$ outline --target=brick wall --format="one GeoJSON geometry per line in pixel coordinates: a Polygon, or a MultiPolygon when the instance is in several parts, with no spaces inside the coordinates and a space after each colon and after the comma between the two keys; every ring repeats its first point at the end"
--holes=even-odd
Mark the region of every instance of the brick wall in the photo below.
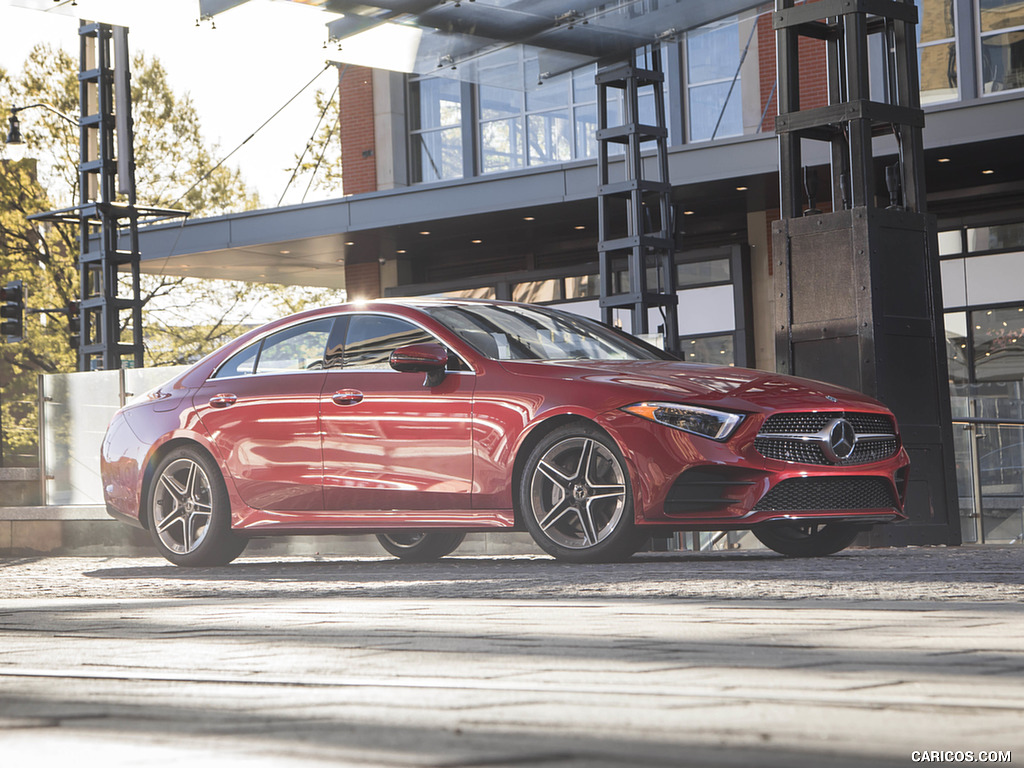
{"type": "Polygon", "coordinates": [[[345,195],[377,191],[377,174],[375,152],[375,135],[372,72],[370,68],[349,65],[342,70],[340,82],[340,135],[345,195]]]}
{"type": "MultiPolygon", "coordinates": [[[[799,60],[801,109],[828,106],[827,60],[825,42],[801,36],[799,43],[799,60]]],[[[761,101],[761,107],[765,117],[761,127],[763,131],[774,132],[775,118],[778,113],[777,89],[774,89],[776,76],[776,37],[772,25],[771,14],[765,14],[758,19],[758,43],[761,101]],[[770,97],[772,105],[764,112],[770,97]]],[[[762,11],[770,6],[763,6],[762,11]]]]}
{"type": "Polygon", "coordinates": [[[380,270],[379,263],[375,260],[361,263],[349,263],[345,265],[345,277],[347,296],[350,301],[372,299],[379,298],[381,293],[380,282],[380,270]]]}

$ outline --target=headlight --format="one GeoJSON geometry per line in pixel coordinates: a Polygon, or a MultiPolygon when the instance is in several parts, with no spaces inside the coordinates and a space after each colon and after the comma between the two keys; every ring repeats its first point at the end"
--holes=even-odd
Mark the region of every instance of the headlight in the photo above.
{"type": "Polygon", "coordinates": [[[735,430],[745,417],[740,414],[687,405],[659,402],[644,402],[623,407],[622,410],[652,421],[660,423],[676,429],[721,441],[726,440],[735,430]]]}

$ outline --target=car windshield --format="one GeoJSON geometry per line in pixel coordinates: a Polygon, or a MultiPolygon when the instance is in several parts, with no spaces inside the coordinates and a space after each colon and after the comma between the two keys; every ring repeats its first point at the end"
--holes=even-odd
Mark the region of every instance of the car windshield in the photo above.
{"type": "Polygon", "coordinates": [[[633,337],[576,315],[538,307],[481,303],[477,304],[461,304],[427,307],[425,311],[487,357],[502,360],[641,360],[674,359],[666,353],[633,337]]]}

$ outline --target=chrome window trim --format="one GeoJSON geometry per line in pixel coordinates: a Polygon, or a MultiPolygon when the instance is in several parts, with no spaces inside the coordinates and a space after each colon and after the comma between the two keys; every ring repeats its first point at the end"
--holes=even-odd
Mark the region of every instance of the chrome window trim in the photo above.
{"type": "MultiPolygon", "coordinates": [[[[217,375],[224,366],[238,354],[254,345],[262,343],[270,335],[293,328],[305,323],[326,319],[330,319],[336,322],[340,317],[349,317],[357,315],[386,316],[406,321],[422,330],[455,355],[470,371],[446,371],[446,375],[457,374],[477,375],[479,372],[465,357],[437,338],[436,334],[426,327],[419,321],[391,311],[375,311],[367,309],[360,310],[344,311],[335,314],[314,318],[308,318],[276,328],[261,335],[249,344],[228,357],[207,377],[206,382],[253,378],[260,376],[294,374],[305,374],[339,372],[377,372],[386,371],[397,374],[401,372],[390,369],[364,369],[339,367],[307,370],[273,371],[221,377],[217,375]]],[[[415,307],[409,307],[414,311],[422,311],[415,307]]]]}

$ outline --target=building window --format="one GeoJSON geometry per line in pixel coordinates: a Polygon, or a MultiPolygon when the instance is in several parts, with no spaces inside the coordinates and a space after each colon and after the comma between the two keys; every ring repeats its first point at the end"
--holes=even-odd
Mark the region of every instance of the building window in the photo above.
{"type": "Polygon", "coordinates": [[[758,21],[765,12],[724,18],[686,33],[685,63],[687,79],[686,102],[689,141],[696,142],[759,132],[764,115],[761,102],[758,21]]]}
{"type": "Polygon", "coordinates": [[[410,132],[412,173],[415,180],[425,182],[459,178],[463,176],[462,125],[463,116],[460,81],[443,78],[423,78],[409,83],[411,125],[410,132]]]}
{"type": "Polygon", "coordinates": [[[543,303],[563,300],[562,278],[554,278],[552,279],[522,282],[513,286],[512,297],[514,301],[529,303],[543,303]]]}
{"type": "Polygon", "coordinates": [[[955,0],[916,0],[920,11],[920,20],[917,27],[921,104],[929,104],[955,100],[959,97],[956,47],[955,0]]]}
{"type": "Polygon", "coordinates": [[[987,94],[1024,88],[1024,3],[1019,0],[978,0],[979,18],[981,79],[983,86],[983,92],[987,94]]]}
{"type": "MultiPolygon", "coordinates": [[[[521,89],[481,84],[478,89],[481,172],[488,173],[519,169],[525,166],[525,153],[524,94],[521,89]]],[[[508,67],[517,78],[510,81],[517,85],[522,83],[522,75],[518,67],[508,67]]]]}
{"type": "Polygon", "coordinates": [[[596,156],[597,98],[595,82],[596,65],[591,65],[551,78],[542,78],[538,58],[521,48],[512,48],[502,60],[489,63],[483,70],[478,88],[481,173],[490,173],[563,162],[596,156]]]}
{"type": "Polygon", "coordinates": [[[681,356],[686,362],[722,365],[731,367],[735,366],[734,333],[707,335],[695,337],[681,337],[681,356]]]}
{"type": "Polygon", "coordinates": [[[963,539],[966,543],[1019,543],[1024,541],[1024,382],[1024,306],[1016,304],[947,313],[945,317],[947,349],[954,427],[953,431],[963,539]]]}
{"type": "Polygon", "coordinates": [[[681,289],[730,283],[732,279],[730,259],[726,258],[682,263],[677,265],[677,285],[681,289]]]}
{"type": "Polygon", "coordinates": [[[966,229],[968,252],[1015,249],[1024,250],[1024,222],[971,228],[966,229]]]}
{"type": "Polygon", "coordinates": [[[715,138],[742,134],[742,100],[741,96],[739,30],[737,17],[729,17],[687,33],[687,99],[690,141],[701,141],[715,138]]]}

